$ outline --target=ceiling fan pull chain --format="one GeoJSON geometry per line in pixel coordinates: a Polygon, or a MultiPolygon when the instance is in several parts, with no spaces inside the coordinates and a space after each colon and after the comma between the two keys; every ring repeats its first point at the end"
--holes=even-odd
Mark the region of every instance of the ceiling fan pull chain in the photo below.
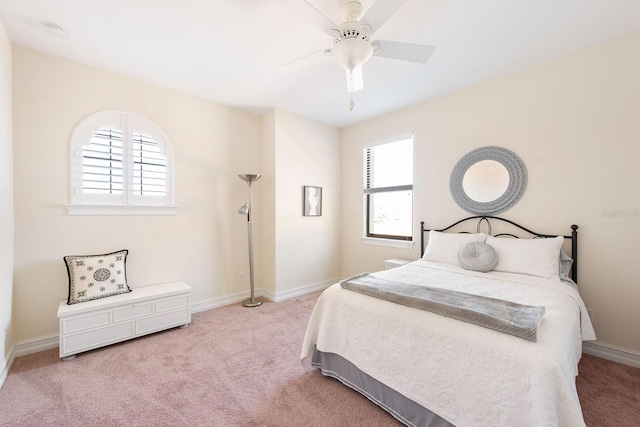
{"type": "Polygon", "coordinates": [[[349,111],[353,110],[355,104],[354,99],[355,86],[354,75],[354,68],[355,68],[353,64],[349,64],[348,69],[348,84],[349,102],[348,107],[349,111]]]}

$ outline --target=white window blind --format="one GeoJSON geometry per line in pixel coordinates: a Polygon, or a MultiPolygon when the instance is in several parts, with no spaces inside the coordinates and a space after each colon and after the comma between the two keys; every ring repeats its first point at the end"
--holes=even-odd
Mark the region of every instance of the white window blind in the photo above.
{"type": "Polygon", "coordinates": [[[366,208],[366,236],[391,239],[406,240],[412,240],[413,180],[413,137],[406,137],[400,139],[371,146],[364,149],[364,192],[366,208]]]}

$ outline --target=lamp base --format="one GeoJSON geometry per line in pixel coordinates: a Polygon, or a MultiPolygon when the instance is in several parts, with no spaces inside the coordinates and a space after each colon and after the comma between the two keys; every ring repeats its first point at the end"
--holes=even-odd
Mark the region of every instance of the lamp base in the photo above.
{"type": "Polygon", "coordinates": [[[263,301],[256,299],[248,299],[244,301],[243,302],[243,306],[246,307],[255,307],[259,306],[263,304],[263,301]]]}

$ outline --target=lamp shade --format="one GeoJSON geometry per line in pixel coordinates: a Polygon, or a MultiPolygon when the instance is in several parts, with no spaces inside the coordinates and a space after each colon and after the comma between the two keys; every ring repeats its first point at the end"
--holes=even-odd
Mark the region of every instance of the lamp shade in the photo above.
{"type": "Polygon", "coordinates": [[[247,201],[238,211],[238,213],[242,215],[247,215],[249,212],[249,204],[247,201]]]}
{"type": "Polygon", "coordinates": [[[243,180],[250,184],[253,182],[254,182],[261,178],[261,174],[239,174],[238,176],[243,180]]]}

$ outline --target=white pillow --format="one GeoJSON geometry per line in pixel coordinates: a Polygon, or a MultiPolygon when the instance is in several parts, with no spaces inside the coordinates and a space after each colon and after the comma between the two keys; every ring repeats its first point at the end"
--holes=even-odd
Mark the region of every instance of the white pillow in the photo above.
{"type": "Polygon", "coordinates": [[[468,234],[458,233],[447,233],[431,230],[429,233],[429,240],[424,254],[422,258],[427,261],[433,261],[454,264],[458,264],[458,253],[461,247],[468,243],[477,242],[484,242],[487,237],[485,233],[468,234]]]}
{"type": "Polygon", "coordinates": [[[64,260],[67,268],[69,279],[69,288],[67,304],[74,304],[119,294],[131,292],[126,280],[126,259],[129,251],[125,249],[112,253],[97,255],[65,256],[64,260]]]}
{"type": "Polygon", "coordinates": [[[559,278],[559,259],[561,247],[564,241],[563,236],[558,236],[554,238],[525,239],[511,238],[497,238],[492,236],[488,236],[485,242],[493,247],[498,257],[498,262],[494,269],[495,271],[499,271],[537,276],[545,278],[559,278]]]}
{"type": "Polygon", "coordinates": [[[560,278],[569,278],[572,269],[573,259],[566,254],[563,249],[561,250],[559,260],[559,274],[560,278]]]}

